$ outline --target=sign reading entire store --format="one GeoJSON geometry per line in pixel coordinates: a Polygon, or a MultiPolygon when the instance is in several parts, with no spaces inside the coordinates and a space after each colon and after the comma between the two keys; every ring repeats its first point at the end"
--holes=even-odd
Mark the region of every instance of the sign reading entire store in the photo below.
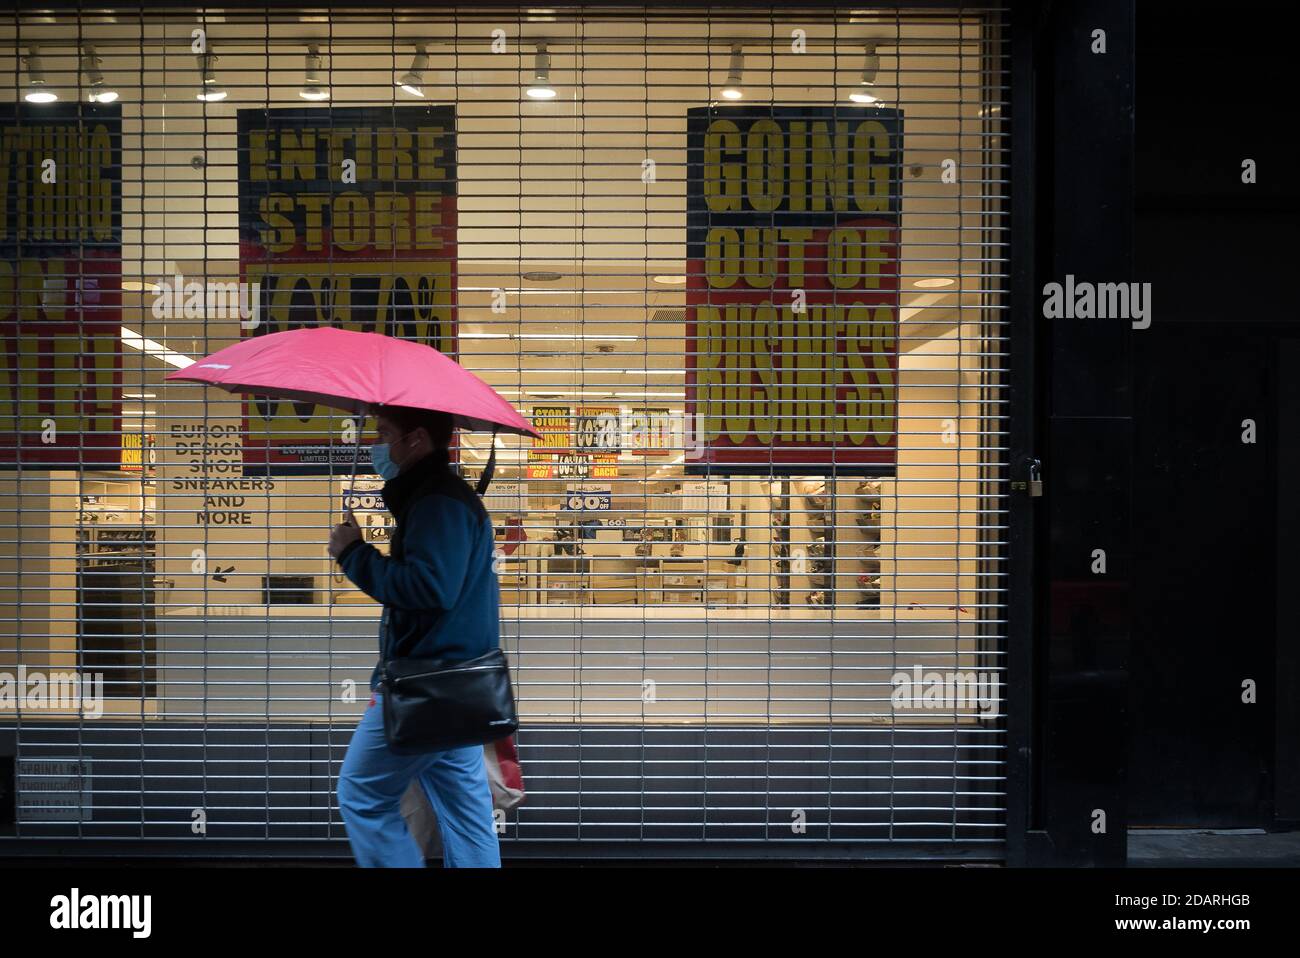
{"type": "Polygon", "coordinates": [[[32,105],[25,103],[0,104],[0,342],[6,374],[0,384],[0,468],[119,468],[123,455],[120,396],[122,371],[121,236],[121,105],[71,103],[32,105]]]}
{"type": "MultiPolygon", "coordinates": [[[[259,321],[243,335],[261,335],[306,326],[328,325],[388,335],[423,343],[457,358],[456,115],[451,104],[379,107],[240,109],[238,119],[241,280],[258,287],[259,321]]],[[[354,449],[338,432],[339,413],[302,402],[256,398],[245,403],[244,465],[246,474],[327,473],[351,468],[354,449]]]]}
{"type": "Polygon", "coordinates": [[[685,468],[692,473],[797,472],[888,473],[896,465],[902,114],[893,108],[781,106],[698,107],[688,111],[687,277],[685,411],[688,430],[685,468]]]}

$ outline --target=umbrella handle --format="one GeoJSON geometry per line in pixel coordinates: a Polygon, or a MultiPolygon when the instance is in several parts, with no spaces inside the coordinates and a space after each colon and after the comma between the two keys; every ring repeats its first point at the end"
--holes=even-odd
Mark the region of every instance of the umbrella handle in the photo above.
{"type": "MultiPolygon", "coordinates": [[[[351,488],[356,488],[359,453],[362,442],[363,428],[366,417],[363,413],[358,421],[358,429],[354,452],[354,458],[352,468],[352,481],[351,488]]],[[[344,512],[344,521],[347,522],[347,512],[345,503],[344,512]]]]}
{"type": "Polygon", "coordinates": [[[496,448],[495,441],[498,430],[494,424],[490,446],[490,453],[486,464],[480,476],[474,491],[481,497],[483,495],[491,481],[495,466],[495,456],[496,448]]]}

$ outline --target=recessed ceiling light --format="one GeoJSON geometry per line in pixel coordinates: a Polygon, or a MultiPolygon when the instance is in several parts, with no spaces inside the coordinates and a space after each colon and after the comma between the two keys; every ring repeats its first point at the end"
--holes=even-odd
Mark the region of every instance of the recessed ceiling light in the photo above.
{"type": "Polygon", "coordinates": [[[955,279],[944,277],[929,278],[914,280],[912,286],[919,288],[940,288],[950,286],[955,284],[955,279]]]}
{"type": "Polygon", "coordinates": [[[537,282],[552,282],[561,280],[563,277],[561,273],[552,271],[529,271],[521,274],[521,278],[528,281],[537,282]]]}
{"type": "Polygon", "coordinates": [[[665,285],[682,285],[686,283],[687,279],[685,276],[677,275],[660,275],[653,278],[654,282],[665,285]]]}

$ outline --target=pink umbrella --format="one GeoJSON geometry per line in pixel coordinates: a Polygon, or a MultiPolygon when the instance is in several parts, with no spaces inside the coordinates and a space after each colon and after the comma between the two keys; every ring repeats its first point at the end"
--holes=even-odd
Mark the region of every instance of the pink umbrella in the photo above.
{"type": "MultiPolygon", "coordinates": [[[[432,347],[383,335],[321,326],[255,336],[226,347],[164,378],[169,381],[192,381],[217,386],[230,392],[312,403],[365,415],[376,405],[395,405],[438,410],[452,415],[455,426],[473,431],[500,431],[541,438],[532,425],[486,382],[432,347]]],[[[483,492],[494,468],[495,442],[478,487],[483,492]]],[[[352,468],[355,474],[360,445],[359,440],[352,468]]]]}

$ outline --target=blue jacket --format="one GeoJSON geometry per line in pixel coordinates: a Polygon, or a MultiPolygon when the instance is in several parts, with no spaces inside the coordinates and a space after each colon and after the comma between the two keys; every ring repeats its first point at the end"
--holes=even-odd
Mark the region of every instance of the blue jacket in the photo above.
{"type": "Polygon", "coordinates": [[[493,567],[494,539],[491,519],[474,490],[433,453],[421,459],[384,485],[383,498],[396,523],[388,557],[364,540],[351,543],[337,558],[340,568],[356,586],[385,607],[380,621],[379,659],[369,681],[372,691],[379,686],[380,665],[387,658],[403,656],[464,661],[484,654],[499,646],[499,579],[493,567]]]}

